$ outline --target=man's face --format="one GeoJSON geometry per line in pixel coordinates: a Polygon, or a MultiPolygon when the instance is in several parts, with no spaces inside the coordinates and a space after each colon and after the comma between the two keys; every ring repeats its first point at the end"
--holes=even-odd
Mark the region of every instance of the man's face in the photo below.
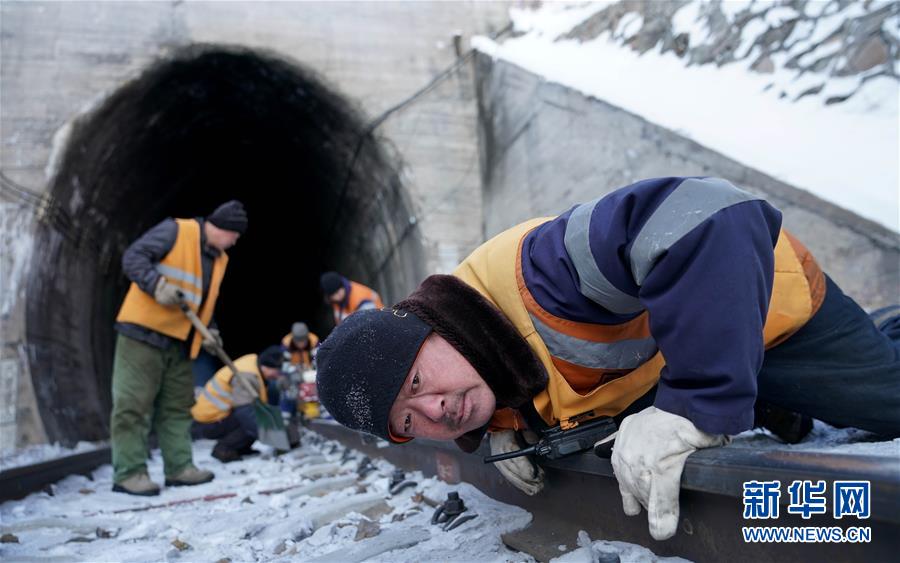
{"type": "Polygon", "coordinates": [[[464,357],[439,335],[433,333],[427,337],[420,350],[393,405],[389,416],[391,432],[398,437],[417,437],[444,440],[454,439],[472,430],[482,427],[489,421],[495,410],[495,396],[486,383],[464,357]]]}
{"type": "Polygon", "coordinates": [[[292,338],[293,343],[295,347],[301,349],[307,349],[309,342],[308,336],[300,339],[292,338]]]}
{"type": "Polygon", "coordinates": [[[207,222],[206,227],[207,244],[221,251],[225,251],[235,245],[240,235],[240,233],[219,228],[211,223],[207,222]]]}
{"type": "Polygon", "coordinates": [[[261,373],[266,380],[274,380],[278,378],[282,372],[277,368],[266,366],[260,366],[261,373]]]}
{"type": "Polygon", "coordinates": [[[332,294],[328,296],[328,301],[335,304],[339,303],[343,301],[346,295],[346,288],[342,287],[332,294]]]}

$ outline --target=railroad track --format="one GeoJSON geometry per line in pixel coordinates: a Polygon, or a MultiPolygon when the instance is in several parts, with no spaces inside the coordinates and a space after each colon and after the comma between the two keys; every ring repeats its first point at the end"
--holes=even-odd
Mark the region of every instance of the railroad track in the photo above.
{"type": "Polygon", "coordinates": [[[89,476],[94,469],[111,461],[111,453],[108,447],[93,450],[34,464],[17,467],[8,470],[0,471],[0,502],[11,500],[21,499],[33,492],[44,490],[50,485],[70,475],[82,475],[89,476]]]}
{"type": "Polygon", "coordinates": [[[538,495],[530,498],[507,483],[496,469],[481,462],[481,457],[488,454],[485,444],[475,455],[462,453],[451,443],[417,439],[402,446],[391,446],[323,419],[311,422],[311,430],[373,457],[382,457],[399,467],[437,476],[449,482],[466,481],[498,500],[523,507],[535,516],[530,528],[504,536],[504,542],[512,549],[525,552],[542,561],[561,555],[556,546],[570,543],[579,530],[586,530],[592,538],[624,541],[647,546],[658,555],[683,557],[697,561],[895,561],[900,549],[900,468],[885,458],[808,452],[730,448],[700,451],[689,458],[683,475],[679,532],[670,540],[659,542],[649,536],[645,513],[638,517],[625,517],[610,462],[588,453],[541,464],[547,473],[547,487],[538,495]],[[865,520],[848,519],[834,520],[830,513],[805,519],[784,511],[790,499],[785,490],[781,496],[781,517],[776,521],[743,520],[743,482],[748,481],[780,480],[784,487],[794,480],[826,481],[831,492],[834,480],[868,480],[871,484],[871,517],[865,520]],[[869,544],[789,543],[745,543],[741,531],[743,525],[871,527],[872,540],[869,544]]]}
{"type": "MultiPolygon", "coordinates": [[[[510,548],[530,554],[542,562],[560,555],[557,545],[571,544],[579,529],[587,531],[592,538],[626,541],[646,546],[659,555],[677,555],[697,561],[890,561],[900,552],[900,468],[886,458],[806,452],[733,448],[701,451],[691,456],[684,470],[680,530],[674,538],[660,543],[649,537],[645,516],[629,518],[624,515],[609,460],[586,454],[544,463],[548,486],[537,497],[528,497],[508,484],[494,468],[482,463],[483,449],[475,455],[461,453],[453,444],[418,439],[400,448],[350,430],[329,421],[317,420],[310,423],[311,430],[373,458],[380,457],[403,469],[420,471],[429,476],[437,476],[450,483],[466,481],[497,500],[520,506],[534,515],[530,527],[502,537],[510,548]],[[789,501],[787,493],[781,494],[782,515],[776,522],[743,520],[742,494],[744,481],[780,480],[784,485],[796,479],[829,482],[829,492],[835,479],[868,480],[871,484],[871,518],[835,520],[828,514],[804,519],[783,510],[789,501]],[[867,544],[810,544],[744,543],[740,527],[749,525],[871,527],[872,541],[867,544]]],[[[71,474],[88,474],[99,465],[109,462],[109,448],[88,452],[0,472],[0,500],[5,501],[23,497],[71,474]]]]}

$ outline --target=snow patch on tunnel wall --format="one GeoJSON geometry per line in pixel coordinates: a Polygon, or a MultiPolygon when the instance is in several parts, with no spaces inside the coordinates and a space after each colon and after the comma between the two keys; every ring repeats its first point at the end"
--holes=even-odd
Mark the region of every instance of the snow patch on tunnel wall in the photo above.
{"type": "Polygon", "coordinates": [[[0,319],[6,322],[11,314],[16,303],[24,297],[25,288],[23,282],[26,278],[28,264],[30,261],[34,238],[33,233],[34,218],[30,207],[24,203],[12,202],[0,202],[0,319]]]}

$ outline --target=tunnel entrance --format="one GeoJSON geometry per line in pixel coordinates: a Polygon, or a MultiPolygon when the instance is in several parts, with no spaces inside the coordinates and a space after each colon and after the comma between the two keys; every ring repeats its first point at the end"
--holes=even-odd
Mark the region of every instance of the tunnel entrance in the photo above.
{"type": "Polygon", "coordinates": [[[399,158],[374,136],[356,106],[308,68],[273,53],[231,47],[194,45],[157,62],[109,96],[99,107],[76,119],[49,190],[51,201],[40,222],[28,287],[26,322],[30,371],[48,438],[65,442],[107,437],[115,317],[129,283],[121,271],[121,252],[144,231],[165,218],[203,216],[228,199],[241,199],[249,212],[249,230],[229,253],[231,259],[215,315],[230,355],[235,357],[277,342],[295,320],[305,320],[322,336],[332,327],[318,292],[318,275],[331,268],[378,288],[389,303],[422,278],[422,247],[411,204],[400,181],[399,158]]]}

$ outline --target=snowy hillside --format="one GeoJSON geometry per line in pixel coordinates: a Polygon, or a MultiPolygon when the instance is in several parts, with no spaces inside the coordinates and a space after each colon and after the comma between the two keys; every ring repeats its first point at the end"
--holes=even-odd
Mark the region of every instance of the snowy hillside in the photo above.
{"type": "Polygon", "coordinates": [[[475,48],[544,77],[620,107],[673,130],[723,154],[900,232],[900,134],[898,120],[900,36],[900,3],[881,0],[855,2],[790,0],[778,2],[696,0],[665,2],[643,1],[575,3],[547,3],[536,9],[513,9],[514,36],[498,43],[485,38],[473,38],[475,48]]]}

